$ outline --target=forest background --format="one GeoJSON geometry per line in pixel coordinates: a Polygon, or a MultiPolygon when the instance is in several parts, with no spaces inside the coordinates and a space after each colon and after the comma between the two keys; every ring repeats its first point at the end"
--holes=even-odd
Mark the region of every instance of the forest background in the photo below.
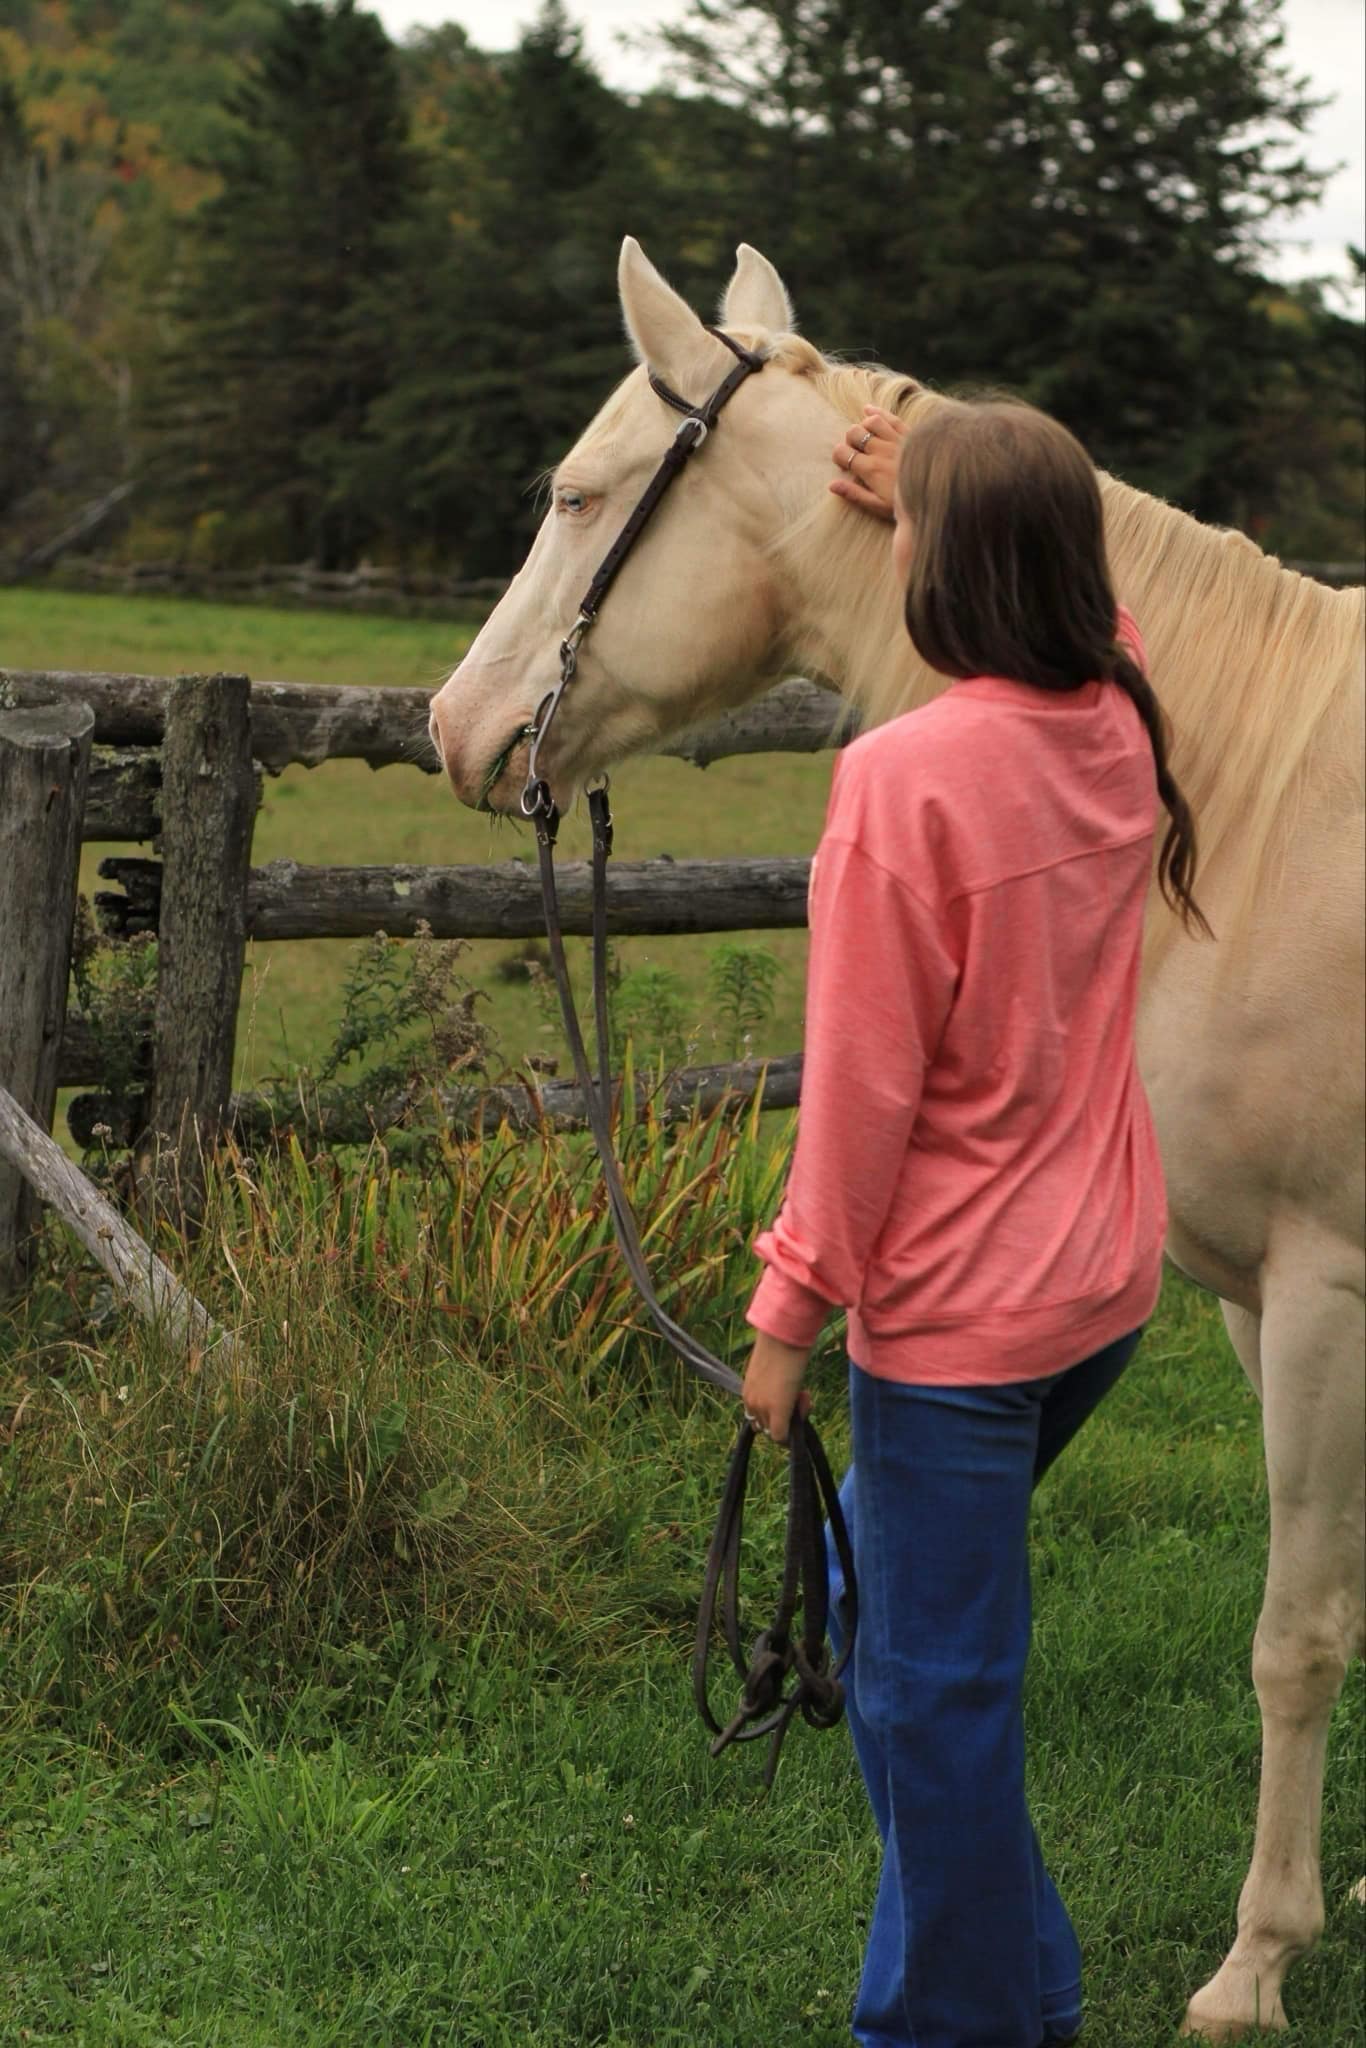
{"type": "Polygon", "coordinates": [[[711,306],[743,238],[778,261],[809,335],[827,349],[883,359],[936,384],[1010,387],[1062,416],[1113,472],[1290,557],[1361,559],[1362,329],[1313,281],[1289,285],[1267,277],[1270,227],[1316,196],[1328,168],[1304,153],[1316,101],[1283,58],[1280,0],[1099,0],[1082,8],[1035,0],[696,0],[679,26],[662,30],[671,84],[624,94],[602,82],[561,0],[550,0],[511,52],[485,53],[455,24],[414,31],[397,47],[376,18],[341,0],[8,0],[0,29],[0,576],[30,576],[75,546],[131,562],[385,564],[467,576],[511,574],[538,520],[536,478],[561,455],[626,366],[613,274],[621,233],[634,232],[696,305],[711,306]]]}

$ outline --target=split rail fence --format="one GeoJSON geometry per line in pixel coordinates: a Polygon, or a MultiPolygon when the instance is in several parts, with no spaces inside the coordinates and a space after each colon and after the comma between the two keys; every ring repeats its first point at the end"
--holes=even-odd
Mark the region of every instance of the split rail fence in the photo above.
{"type": "MultiPolygon", "coordinates": [[[[107,856],[99,873],[117,886],[95,898],[107,930],[158,934],[156,1003],[151,1041],[145,1050],[146,1116],[134,1172],[141,1199],[167,1202],[192,1222],[201,1198],[203,1159],[225,1126],[255,1139],[280,1119],[260,1098],[231,1096],[235,1028],[247,940],[412,935],[423,922],[437,938],[522,938],[542,931],[538,880],[530,865],[319,867],[288,860],[253,868],[250,843],[264,774],[346,758],[437,773],[425,691],[261,682],[225,675],[177,677],[0,670],[0,1089],[45,1132],[51,1127],[58,1087],[98,1088],[104,1079],[97,1033],[66,1007],[80,843],[157,841],[159,857],[107,856]]],[[[614,933],[655,935],[799,927],[806,922],[806,858],[614,862],[609,879],[609,922],[614,933]]],[[[727,756],[836,747],[851,734],[848,710],[834,693],[794,679],[740,710],[661,749],[701,766],[727,756]]],[[[731,1096],[784,1108],[796,1102],[801,1060],[798,1055],[681,1071],[671,1077],[660,1102],[669,1116],[731,1096]]],[[[474,1131],[499,1122],[580,1124],[584,1108],[575,1085],[527,1075],[516,1088],[450,1091],[443,1100],[453,1128],[474,1131]]],[[[0,1295],[20,1272],[37,1210],[30,1185],[0,1153],[0,1295]]],[[[571,935],[591,930],[588,865],[566,861],[560,869],[563,927],[571,935]]],[[[363,1140],[403,1117],[409,1104],[398,1098],[372,1106],[364,1128],[328,1127],[333,1141],[363,1140]]],[[[99,1112],[98,1095],[73,1106],[72,1128],[88,1139],[99,1112]]],[[[1329,582],[1353,580],[1356,565],[1299,564],[1329,582]]]]}
{"type": "MultiPolygon", "coordinates": [[[[80,843],[157,841],[159,858],[117,854],[101,860],[97,912],[106,931],[158,934],[157,987],[138,1171],[155,1179],[173,1161],[178,1208],[191,1218],[202,1195],[202,1157],[225,1126],[257,1138],[269,1112],[261,1099],[230,1094],[236,1019],[247,940],[412,935],[423,922],[436,938],[517,938],[542,932],[539,886],[532,865],[333,867],[282,860],[253,868],[250,842],[264,774],[339,758],[439,772],[426,731],[426,691],[258,682],[226,675],[176,677],[0,670],[0,1082],[41,1126],[50,1129],[58,1087],[100,1087],[100,1050],[88,1021],[66,1009],[80,843]]],[[[656,935],[799,927],[805,923],[809,860],[801,858],[615,861],[608,882],[612,933],[656,935]]],[[[851,733],[847,708],[832,692],[795,680],[661,750],[701,766],[727,756],[774,751],[814,751],[841,744],[851,733]]],[[[660,1106],[669,1116],[731,1096],[783,1108],[796,1102],[801,1060],[788,1057],[682,1070],[670,1078],[660,1106]]],[[[452,1091],[445,1101],[453,1125],[471,1131],[500,1122],[578,1124],[584,1110],[575,1084],[527,1076],[521,1086],[452,1091]]],[[[17,1175],[0,1163],[0,1288],[32,1221],[32,1198],[17,1175]]],[[[564,930],[590,932],[589,865],[570,861],[559,869],[564,930]]],[[[363,1140],[403,1114],[404,1102],[375,1104],[366,1129],[328,1131],[334,1141],[363,1140]]],[[[95,1096],[72,1125],[86,1139],[99,1111],[95,1096]]]]}

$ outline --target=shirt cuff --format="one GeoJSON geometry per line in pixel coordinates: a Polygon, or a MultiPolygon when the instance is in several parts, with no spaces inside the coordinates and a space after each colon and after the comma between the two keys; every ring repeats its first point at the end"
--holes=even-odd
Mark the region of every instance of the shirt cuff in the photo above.
{"type": "Polygon", "coordinates": [[[759,1331],[796,1348],[809,1348],[813,1346],[827,1318],[836,1305],[770,1266],[765,1271],[746,1311],[746,1322],[759,1331]]]}

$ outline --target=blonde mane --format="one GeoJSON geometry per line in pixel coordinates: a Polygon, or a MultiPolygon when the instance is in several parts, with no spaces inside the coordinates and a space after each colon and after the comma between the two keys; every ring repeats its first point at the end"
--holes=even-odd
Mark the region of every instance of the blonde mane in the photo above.
{"type": "MultiPolygon", "coordinates": [[[[1222,977],[1242,955],[1257,912],[1276,896],[1303,807],[1326,794],[1344,811],[1363,804],[1363,638],[1366,592],[1338,591],[1286,569],[1239,533],[1210,528],[1163,502],[1102,473],[1109,553],[1117,595],[1140,622],[1154,687],[1172,726],[1171,767],[1195,817],[1199,854],[1195,894],[1201,900],[1201,876],[1219,876],[1218,965],[1222,977]]],[[[923,664],[906,638],[885,529],[829,496],[792,522],[774,548],[802,590],[813,628],[796,656],[832,679],[872,725],[929,701],[946,683],[923,664]]],[[[937,394],[886,369],[833,363],[800,337],[785,336],[771,349],[774,364],[811,381],[835,411],[853,421],[869,403],[907,419],[937,405],[937,394]]],[[[1183,929],[1154,891],[1144,954],[1149,969],[1183,929]]]]}

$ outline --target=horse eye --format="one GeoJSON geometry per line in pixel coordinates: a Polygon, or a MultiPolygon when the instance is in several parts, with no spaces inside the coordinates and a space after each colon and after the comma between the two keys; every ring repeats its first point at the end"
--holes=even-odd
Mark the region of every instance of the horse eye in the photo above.
{"type": "Polygon", "coordinates": [[[558,494],[558,508],[569,515],[578,515],[587,509],[588,499],[581,493],[571,489],[562,489],[558,494]]]}

